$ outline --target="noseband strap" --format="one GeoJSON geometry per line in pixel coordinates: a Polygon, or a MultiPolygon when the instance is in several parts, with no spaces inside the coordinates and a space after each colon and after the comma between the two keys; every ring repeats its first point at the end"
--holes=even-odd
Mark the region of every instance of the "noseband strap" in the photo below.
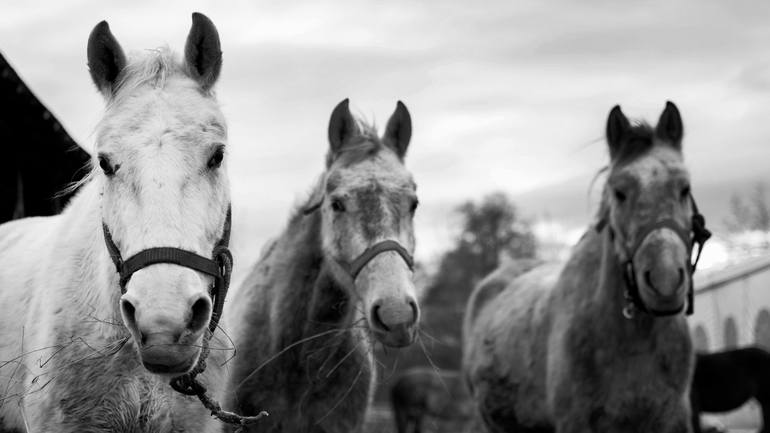
{"type": "Polygon", "coordinates": [[[380,254],[389,251],[394,251],[402,257],[410,270],[413,270],[414,266],[414,259],[402,245],[396,241],[392,240],[384,240],[368,248],[357,258],[349,265],[349,272],[353,280],[355,280],[363,268],[373,259],[380,254]]]}
{"type": "MultiPolygon", "coordinates": [[[[412,256],[401,244],[394,240],[389,239],[376,243],[368,248],[347,266],[338,262],[339,265],[347,269],[353,281],[354,281],[366,265],[377,256],[382,253],[389,251],[393,251],[400,255],[407,265],[410,271],[414,271],[414,260],[412,256]]],[[[301,211],[303,215],[309,215],[320,209],[324,201],[323,196],[319,200],[301,211]]]]}

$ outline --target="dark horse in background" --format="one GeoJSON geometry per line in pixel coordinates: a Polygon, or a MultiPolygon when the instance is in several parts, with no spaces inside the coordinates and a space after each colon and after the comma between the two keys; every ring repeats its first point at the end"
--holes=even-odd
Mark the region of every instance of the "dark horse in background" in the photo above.
{"type": "Polygon", "coordinates": [[[693,432],[701,433],[700,418],[700,412],[725,412],[737,409],[753,397],[762,406],[762,433],[768,433],[770,410],[770,353],[757,347],[748,347],[707,354],[699,353],[696,358],[696,362],[691,389],[692,420],[693,432]]]}
{"type": "Polygon", "coordinates": [[[391,389],[391,403],[398,433],[421,432],[424,418],[431,417],[435,419],[455,421],[461,423],[472,418],[473,412],[472,402],[460,372],[445,370],[441,371],[426,367],[413,367],[400,374],[391,389]]]}
{"type": "Polygon", "coordinates": [[[88,172],[83,168],[89,160],[89,154],[78,146],[52,114],[35,96],[25,84],[4,57],[0,53],[0,142],[3,146],[4,155],[0,162],[0,223],[27,216],[44,216],[58,214],[67,202],[70,194],[61,194],[66,186],[81,179],[88,172]]]}

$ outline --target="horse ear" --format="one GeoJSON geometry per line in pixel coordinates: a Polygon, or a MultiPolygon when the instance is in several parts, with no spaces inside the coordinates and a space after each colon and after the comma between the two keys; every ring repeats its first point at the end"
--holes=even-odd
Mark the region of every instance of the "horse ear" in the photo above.
{"type": "Polygon", "coordinates": [[[656,127],[656,135],[660,138],[664,140],[670,141],[673,146],[678,149],[681,149],[681,141],[683,137],[683,126],[680,114],[678,109],[674,103],[667,101],[666,106],[660,118],[656,127]]]}
{"type": "Polygon", "coordinates": [[[622,139],[630,127],[630,123],[629,121],[622,111],[619,105],[615,105],[609,113],[606,130],[606,136],[609,147],[611,159],[614,159],[621,145],[622,139]]]}
{"type": "Polygon", "coordinates": [[[108,23],[105,21],[100,21],[94,28],[90,34],[87,47],[87,55],[89,71],[92,79],[96,86],[103,95],[108,98],[112,96],[115,90],[115,84],[120,73],[126,65],[126,58],[122,49],[110,30],[108,23]]]}
{"type": "Polygon", "coordinates": [[[221,71],[222,61],[222,54],[219,36],[216,28],[211,20],[203,14],[196,12],[192,14],[192,26],[188,35],[185,47],[185,62],[190,76],[198,82],[202,89],[206,91],[210,90],[217,80],[221,71]]]}
{"type": "Polygon", "coordinates": [[[389,146],[393,148],[402,160],[405,155],[411,138],[412,128],[411,116],[405,105],[401,101],[397,101],[397,106],[387,125],[384,138],[384,142],[389,146]]]}
{"type": "Polygon", "coordinates": [[[356,121],[349,110],[349,99],[346,98],[335,107],[331,115],[328,131],[328,135],[331,153],[335,154],[340,151],[349,138],[358,134],[358,126],[356,121]]]}

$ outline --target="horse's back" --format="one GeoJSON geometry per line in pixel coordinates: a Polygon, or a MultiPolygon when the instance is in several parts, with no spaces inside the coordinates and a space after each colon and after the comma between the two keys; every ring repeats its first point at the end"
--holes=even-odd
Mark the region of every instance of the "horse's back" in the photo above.
{"type": "Polygon", "coordinates": [[[538,266],[539,262],[529,261],[497,270],[479,284],[471,297],[466,312],[464,331],[463,363],[464,373],[484,419],[503,428],[516,428],[522,423],[530,425],[540,425],[546,417],[545,390],[545,371],[548,334],[547,320],[549,295],[558,277],[561,264],[551,263],[538,266]],[[519,407],[525,399],[519,399],[523,395],[530,396],[526,401],[539,403],[524,407],[519,407]],[[525,414],[529,419],[521,419],[519,414],[525,414]],[[531,398],[534,394],[540,398],[531,398]]]}
{"type": "Polygon", "coordinates": [[[464,332],[469,331],[479,314],[482,308],[487,305],[498,295],[515,279],[519,276],[533,269],[542,262],[532,259],[526,259],[511,261],[506,263],[496,269],[477,284],[471,295],[467,304],[464,321],[464,332]]]}
{"type": "Polygon", "coordinates": [[[770,353],[758,347],[747,347],[720,352],[697,354],[691,389],[692,397],[696,400],[700,410],[708,412],[721,412],[731,410],[741,406],[752,397],[759,398],[761,393],[766,400],[770,395],[770,374],[767,369],[770,364],[770,353]]]}
{"type": "MultiPolygon", "coordinates": [[[[465,356],[472,356],[480,343],[491,338],[496,340],[511,325],[511,321],[526,317],[532,303],[546,292],[549,285],[547,279],[553,272],[554,265],[547,264],[534,260],[522,260],[508,263],[495,270],[477,285],[469,299],[465,314],[463,330],[465,356]]],[[[465,359],[465,364],[473,362],[469,359],[465,359]]]]}

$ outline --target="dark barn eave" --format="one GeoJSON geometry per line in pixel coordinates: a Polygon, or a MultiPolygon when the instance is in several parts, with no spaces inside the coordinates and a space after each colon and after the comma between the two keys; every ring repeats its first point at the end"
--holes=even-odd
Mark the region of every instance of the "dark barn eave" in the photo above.
{"type": "Polygon", "coordinates": [[[22,217],[51,215],[60,213],[70,196],[59,194],[69,184],[82,178],[86,173],[84,167],[89,159],[88,153],[78,146],[55,117],[31,91],[0,52],[0,145],[2,145],[4,157],[0,159],[0,222],[22,217]]]}

